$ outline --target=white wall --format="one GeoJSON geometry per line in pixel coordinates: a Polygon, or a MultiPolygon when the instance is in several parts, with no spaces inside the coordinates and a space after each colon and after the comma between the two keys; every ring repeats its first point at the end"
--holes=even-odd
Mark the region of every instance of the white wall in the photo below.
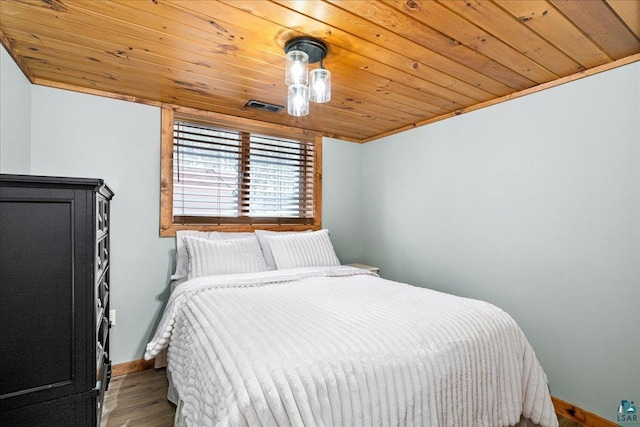
{"type": "Polygon", "coordinates": [[[515,100],[366,144],[363,151],[363,262],[379,266],[384,277],[489,301],[501,306],[519,322],[531,342],[550,379],[551,394],[613,420],[621,399],[640,399],[640,83],[640,62],[515,100]]]}
{"type": "Polygon", "coordinates": [[[32,86],[32,116],[31,173],[39,175],[75,176],[81,177],[103,178],[115,194],[111,209],[111,308],[117,310],[116,326],[111,329],[111,354],[114,364],[141,358],[144,346],[152,333],[167,297],[167,289],[173,265],[174,240],[159,236],[160,108],[39,86],[32,86]]]}
{"type": "Polygon", "coordinates": [[[30,120],[31,98],[31,86],[29,82],[1,44],[0,47],[0,169],[1,173],[28,174],[30,169],[30,120]]]}
{"type": "Polygon", "coordinates": [[[338,256],[343,264],[362,261],[363,250],[362,245],[361,221],[362,215],[361,195],[362,189],[362,145],[329,138],[323,138],[323,227],[330,230],[330,235],[338,256]]]}

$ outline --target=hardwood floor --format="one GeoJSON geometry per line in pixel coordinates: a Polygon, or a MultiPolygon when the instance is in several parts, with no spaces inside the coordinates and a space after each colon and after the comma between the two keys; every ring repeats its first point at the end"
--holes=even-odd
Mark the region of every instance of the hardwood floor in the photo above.
{"type": "MultiPolygon", "coordinates": [[[[167,389],[168,385],[165,370],[148,369],[143,371],[116,377],[112,379],[105,397],[101,427],[130,427],[137,426],[160,427],[172,427],[175,413],[175,406],[167,400],[167,389]]],[[[581,425],[560,417],[560,427],[581,427],[581,425]]]]}
{"type": "Polygon", "coordinates": [[[105,396],[102,418],[101,427],[118,427],[125,426],[129,427],[138,426],[169,427],[173,426],[175,406],[167,400],[167,392],[168,384],[165,369],[148,369],[143,371],[112,378],[105,396]]]}

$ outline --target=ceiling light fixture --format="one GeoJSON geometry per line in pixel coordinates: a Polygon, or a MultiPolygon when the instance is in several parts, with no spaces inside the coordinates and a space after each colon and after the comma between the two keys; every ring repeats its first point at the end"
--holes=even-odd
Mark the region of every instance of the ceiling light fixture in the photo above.
{"type": "Polygon", "coordinates": [[[327,46],[323,41],[309,37],[299,37],[291,40],[285,44],[286,62],[286,71],[285,82],[288,86],[287,109],[289,114],[295,116],[303,116],[309,114],[309,101],[320,103],[328,102],[331,98],[331,73],[323,67],[322,62],[328,52],[327,46]],[[308,73],[308,63],[320,62],[319,67],[308,73]]]}

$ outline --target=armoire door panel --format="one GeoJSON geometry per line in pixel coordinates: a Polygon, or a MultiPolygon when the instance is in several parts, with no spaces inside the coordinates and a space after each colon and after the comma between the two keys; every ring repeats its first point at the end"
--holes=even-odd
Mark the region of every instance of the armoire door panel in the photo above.
{"type": "Polygon", "coordinates": [[[40,202],[34,201],[2,201],[0,224],[0,317],[2,348],[0,352],[0,395],[19,393],[34,389],[56,387],[72,381],[73,337],[73,226],[73,201],[40,202]]]}

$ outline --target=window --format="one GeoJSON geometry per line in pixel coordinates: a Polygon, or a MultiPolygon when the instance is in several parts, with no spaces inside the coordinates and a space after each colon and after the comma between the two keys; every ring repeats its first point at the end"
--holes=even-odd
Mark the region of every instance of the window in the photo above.
{"type": "Polygon", "coordinates": [[[320,229],[321,138],[297,129],[282,128],[211,113],[185,114],[184,109],[163,107],[163,125],[161,195],[161,235],[175,235],[175,230],[184,229],[246,231],[258,228],[277,230],[320,229]]]}

